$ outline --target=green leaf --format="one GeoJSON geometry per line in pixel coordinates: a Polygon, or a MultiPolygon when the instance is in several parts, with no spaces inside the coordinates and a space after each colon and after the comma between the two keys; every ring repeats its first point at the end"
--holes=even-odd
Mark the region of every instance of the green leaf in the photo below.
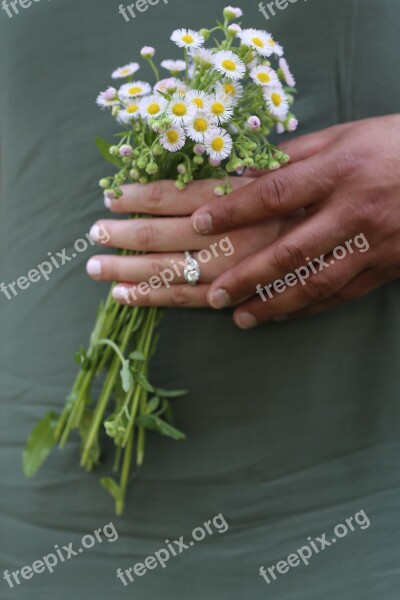
{"type": "Polygon", "coordinates": [[[170,391],[159,388],[154,388],[155,393],[159,396],[163,398],[172,398],[181,397],[187,395],[188,391],[186,390],[172,390],[170,391]]]}
{"type": "Polygon", "coordinates": [[[118,504],[123,502],[123,492],[121,488],[113,479],[108,477],[100,478],[100,483],[105,490],[111,495],[118,504]]]}
{"type": "Polygon", "coordinates": [[[101,138],[97,136],[96,141],[96,146],[100,153],[107,161],[111,163],[119,169],[123,168],[123,164],[121,159],[115,156],[113,156],[109,153],[109,149],[112,144],[101,138]]]}
{"type": "Polygon", "coordinates": [[[186,435],[168,423],[159,418],[154,415],[143,415],[138,418],[138,423],[147,429],[157,432],[161,434],[172,438],[176,440],[182,440],[186,439],[186,435]]]}
{"type": "Polygon", "coordinates": [[[142,361],[146,361],[146,358],[142,351],[136,350],[129,355],[129,358],[132,360],[142,361]]]}
{"type": "Polygon", "coordinates": [[[28,438],[23,455],[23,471],[25,476],[29,478],[34,476],[50,454],[57,442],[55,434],[55,427],[59,416],[53,412],[50,412],[35,426],[28,438]]]}
{"type": "Polygon", "coordinates": [[[148,403],[146,408],[146,412],[150,414],[151,413],[155,412],[159,406],[160,402],[160,399],[157,397],[153,397],[148,403]]]}
{"type": "Polygon", "coordinates": [[[154,388],[153,387],[149,382],[143,373],[140,372],[135,370],[131,370],[133,377],[137,384],[141,386],[143,389],[149,392],[154,392],[154,388]]]}
{"type": "Polygon", "coordinates": [[[128,393],[130,390],[133,382],[132,379],[132,375],[129,366],[129,362],[128,360],[124,360],[123,365],[120,371],[120,374],[122,383],[122,387],[125,393],[128,393]]]}

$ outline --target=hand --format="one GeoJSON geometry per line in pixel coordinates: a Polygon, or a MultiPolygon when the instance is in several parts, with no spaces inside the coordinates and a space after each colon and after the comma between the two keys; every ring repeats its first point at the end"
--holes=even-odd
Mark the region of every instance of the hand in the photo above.
{"type": "Polygon", "coordinates": [[[267,219],[285,215],[302,208],[306,209],[307,217],[266,247],[222,274],[210,286],[208,301],[215,308],[239,304],[234,313],[234,320],[239,327],[246,329],[271,319],[282,320],[289,316],[310,315],[359,297],[386,283],[399,278],[400,272],[400,115],[392,115],[338,126],[294,140],[284,148],[292,158],[291,164],[278,171],[259,177],[244,190],[237,190],[232,195],[199,208],[192,218],[195,231],[212,236],[267,219]]]}
{"type": "MultiPolygon", "coordinates": [[[[146,255],[130,256],[100,255],[88,260],[87,270],[92,279],[115,281],[121,283],[114,288],[114,297],[119,303],[147,306],[173,306],[206,307],[209,284],[217,277],[237,263],[275,240],[281,232],[293,223],[293,219],[274,218],[221,235],[206,237],[193,231],[190,217],[197,208],[208,202],[218,181],[208,180],[193,183],[183,192],[176,189],[173,181],[162,181],[144,185],[136,184],[124,186],[122,198],[112,201],[110,208],[113,212],[123,214],[135,213],[159,216],[163,218],[140,218],[125,220],[105,220],[97,223],[91,230],[92,238],[101,241],[103,246],[147,252],[146,255]],[[190,250],[200,264],[202,275],[198,285],[192,286],[186,283],[183,277],[185,250],[190,250]],[[106,230],[109,240],[104,244],[104,236],[95,235],[106,230]]],[[[253,179],[232,178],[232,187],[243,190],[253,179]]],[[[215,198],[214,202],[219,202],[220,198],[215,198]]]]}

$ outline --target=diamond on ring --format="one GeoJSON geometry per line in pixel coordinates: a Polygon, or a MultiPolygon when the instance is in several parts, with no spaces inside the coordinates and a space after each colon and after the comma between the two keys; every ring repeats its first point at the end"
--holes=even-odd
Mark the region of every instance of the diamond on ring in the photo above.
{"type": "Polygon", "coordinates": [[[191,285],[196,285],[199,280],[201,276],[201,270],[199,264],[195,258],[190,254],[187,250],[185,253],[185,258],[186,266],[184,270],[184,277],[186,282],[191,285]]]}

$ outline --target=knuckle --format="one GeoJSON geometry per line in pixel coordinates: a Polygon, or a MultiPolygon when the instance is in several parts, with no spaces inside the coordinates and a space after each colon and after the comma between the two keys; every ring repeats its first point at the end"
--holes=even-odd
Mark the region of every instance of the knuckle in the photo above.
{"type": "Polygon", "coordinates": [[[161,258],[151,258],[149,264],[149,269],[151,273],[151,275],[159,275],[166,267],[166,265],[161,258]]]}
{"type": "Polygon", "coordinates": [[[281,173],[277,174],[271,174],[261,179],[258,188],[258,201],[262,210],[268,214],[273,215],[279,215],[284,211],[286,203],[288,202],[292,193],[292,185],[289,178],[281,173]]]}
{"type": "Polygon", "coordinates": [[[137,225],[136,237],[138,249],[143,250],[149,250],[154,243],[156,239],[156,234],[155,229],[153,225],[150,221],[145,219],[141,223],[137,225]]]}
{"type": "Polygon", "coordinates": [[[163,198],[164,186],[162,182],[156,182],[154,183],[146,184],[147,193],[146,196],[146,205],[150,208],[154,208],[158,207],[161,203],[163,198]]]}
{"type": "Polygon", "coordinates": [[[303,289],[306,296],[309,300],[315,301],[319,302],[324,300],[331,295],[332,289],[332,283],[327,278],[322,276],[317,277],[308,279],[303,289]]]}
{"type": "Polygon", "coordinates": [[[281,242],[276,249],[274,258],[277,265],[282,271],[288,272],[298,268],[305,264],[306,260],[302,251],[296,244],[289,242],[281,242]]]}
{"type": "Polygon", "coordinates": [[[175,305],[183,306],[188,304],[190,300],[190,293],[191,289],[187,286],[172,286],[171,291],[171,296],[172,300],[175,305]]]}

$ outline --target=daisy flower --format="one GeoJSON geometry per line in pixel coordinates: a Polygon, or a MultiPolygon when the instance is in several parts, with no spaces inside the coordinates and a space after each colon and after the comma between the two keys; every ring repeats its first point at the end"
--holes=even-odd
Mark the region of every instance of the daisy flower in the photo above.
{"type": "Polygon", "coordinates": [[[221,94],[228,96],[231,100],[233,104],[237,104],[243,95],[244,94],[244,90],[243,86],[239,82],[230,80],[232,81],[217,82],[216,87],[216,91],[221,94]]]}
{"type": "Polygon", "coordinates": [[[140,65],[136,62],[132,62],[122,67],[117,68],[112,74],[112,78],[115,79],[124,78],[128,77],[132,75],[140,69],[140,65]]]}
{"type": "Polygon", "coordinates": [[[206,134],[204,139],[204,143],[207,153],[212,160],[223,160],[228,157],[231,153],[233,146],[233,141],[231,137],[225,129],[217,127],[212,129],[206,134]]]}
{"type": "Polygon", "coordinates": [[[150,46],[145,46],[141,49],[140,53],[142,57],[148,59],[154,57],[155,53],[155,48],[150,46]]]}
{"type": "Polygon", "coordinates": [[[250,73],[251,78],[255,81],[258,85],[265,86],[279,87],[280,83],[276,72],[271,68],[265,65],[261,65],[252,69],[250,73]]]}
{"type": "Polygon", "coordinates": [[[200,111],[187,123],[185,127],[186,133],[190,139],[198,143],[203,142],[205,136],[210,130],[215,128],[215,124],[208,114],[200,111]]]}
{"type": "Polygon", "coordinates": [[[178,46],[182,48],[197,48],[201,47],[204,43],[204,37],[200,33],[190,29],[178,29],[173,32],[170,39],[178,46]]]}
{"type": "Polygon", "coordinates": [[[282,88],[278,87],[273,88],[265,88],[264,92],[264,96],[267,103],[268,108],[271,115],[281,120],[285,119],[288,113],[289,109],[289,104],[287,99],[282,88]]]}
{"type": "Polygon", "coordinates": [[[141,102],[141,116],[148,119],[153,118],[159,117],[164,111],[167,103],[163,97],[158,94],[156,96],[155,94],[144,98],[141,102]]]}
{"type": "Polygon", "coordinates": [[[179,125],[183,125],[187,123],[194,115],[196,111],[196,108],[194,104],[188,101],[185,97],[178,93],[175,93],[172,97],[168,105],[167,114],[171,119],[173,123],[179,125]]]}
{"type": "Polygon", "coordinates": [[[124,101],[124,108],[118,112],[117,119],[120,123],[127,124],[136,119],[140,117],[141,111],[141,106],[140,101],[134,99],[124,101]]]}
{"type": "Polygon", "coordinates": [[[273,52],[270,41],[272,39],[271,36],[264,31],[260,30],[252,29],[245,29],[238,33],[238,36],[241,40],[243,45],[248,46],[255,49],[261,56],[270,56],[273,52]]]}
{"type": "Polygon", "coordinates": [[[171,77],[161,80],[155,84],[154,89],[155,92],[170,93],[180,92],[184,92],[188,89],[184,82],[180,80],[173,77],[171,77]]]}
{"type": "Polygon", "coordinates": [[[186,139],[184,130],[181,126],[177,125],[172,125],[161,134],[160,139],[160,144],[167,150],[171,152],[175,152],[179,150],[184,146],[186,139]]]}
{"type": "Polygon", "coordinates": [[[198,63],[203,66],[212,65],[212,59],[213,55],[211,51],[209,49],[203,48],[198,48],[200,49],[195,49],[191,54],[191,56],[194,61],[194,62],[198,63]]]}
{"type": "Polygon", "coordinates": [[[224,94],[215,94],[208,97],[206,101],[205,107],[205,111],[211,118],[214,122],[223,123],[227,122],[232,118],[233,114],[233,105],[232,101],[229,97],[224,94]]]}
{"type": "Polygon", "coordinates": [[[223,13],[225,18],[230,19],[234,19],[239,18],[243,15],[243,11],[239,8],[234,7],[230,6],[228,6],[224,9],[223,13]]]}
{"type": "Polygon", "coordinates": [[[185,61],[181,60],[164,60],[161,62],[161,66],[166,69],[174,73],[179,73],[177,72],[185,71],[186,67],[186,65],[185,61]]]}
{"type": "Polygon", "coordinates": [[[275,41],[271,35],[267,36],[269,37],[268,44],[271,49],[272,53],[276,55],[277,56],[282,56],[283,54],[283,47],[275,41]]]}
{"type": "Polygon", "coordinates": [[[279,61],[279,66],[285,81],[286,81],[287,85],[291,87],[295,87],[296,85],[296,81],[294,77],[291,72],[287,62],[285,58],[280,58],[279,61]]]}
{"type": "Polygon", "coordinates": [[[202,110],[205,108],[205,104],[208,96],[207,96],[206,92],[205,92],[201,90],[190,90],[186,95],[186,99],[194,104],[198,110],[202,110]]]}
{"type": "Polygon", "coordinates": [[[241,79],[244,75],[246,70],[245,65],[241,59],[232,51],[228,50],[217,52],[212,58],[212,63],[215,69],[223,74],[227,77],[231,79],[241,79]]]}
{"type": "Polygon", "coordinates": [[[104,91],[99,94],[96,100],[96,104],[103,109],[109,107],[115,106],[119,104],[116,88],[110,87],[104,91]]]}
{"type": "Polygon", "coordinates": [[[119,96],[122,98],[129,98],[137,96],[143,96],[149,94],[152,90],[151,86],[147,82],[139,81],[136,81],[122,85],[119,91],[119,96]]]}

